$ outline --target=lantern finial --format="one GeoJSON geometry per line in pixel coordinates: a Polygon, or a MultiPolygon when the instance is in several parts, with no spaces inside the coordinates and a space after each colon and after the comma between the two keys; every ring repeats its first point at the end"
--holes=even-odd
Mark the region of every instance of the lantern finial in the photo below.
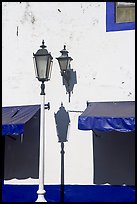
{"type": "Polygon", "coordinates": [[[47,47],[47,46],[44,45],[45,41],[44,43],[44,40],[42,40],[42,45],[40,47],[43,49],[47,47]]]}

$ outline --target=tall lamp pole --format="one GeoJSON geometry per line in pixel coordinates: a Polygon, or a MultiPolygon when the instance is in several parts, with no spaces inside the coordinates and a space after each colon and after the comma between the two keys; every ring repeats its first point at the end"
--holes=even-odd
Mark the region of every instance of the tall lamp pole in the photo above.
{"type": "Polygon", "coordinates": [[[45,86],[44,82],[50,80],[51,74],[52,65],[53,61],[52,62],[53,57],[51,55],[47,50],[45,45],[44,44],[44,39],[42,42],[41,49],[39,49],[36,53],[35,55],[33,52],[34,65],[36,77],[41,82],[41,94],[40,92],[41,98],[41,104],[40,123],[40,139],[39,158],[39,187],[37,192],[38,196],[36,202],[47,202],[44,196],[46,191],[44,189],[44,159],[45,141],[44,143],[45,135],[45,86]]]}

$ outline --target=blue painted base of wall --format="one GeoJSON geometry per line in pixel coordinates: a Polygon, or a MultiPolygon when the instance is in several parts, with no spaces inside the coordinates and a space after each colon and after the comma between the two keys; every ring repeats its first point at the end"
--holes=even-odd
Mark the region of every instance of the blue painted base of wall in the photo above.
{"type": "MultiPolygon", "coordinates": [[[[101,185],[65,185],[64,188],[64,202],[135,202],[135,188],[131,186],[121,186],[101,185]]],[[[37,198],[37,194],[38,186],[36,185],[9,185],[5,184],[7,185],[2,185],[2,202],[34,202],[37,198]]],[[[60,202],[60,185],[45,185],[45,188],[46,192],[45,197],[48,202],[60,202]]]]}

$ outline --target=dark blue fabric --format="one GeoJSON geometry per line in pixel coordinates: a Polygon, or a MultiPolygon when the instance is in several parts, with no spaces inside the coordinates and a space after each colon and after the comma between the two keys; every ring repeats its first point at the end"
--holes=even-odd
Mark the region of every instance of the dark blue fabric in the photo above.
{"type": "Polygon", "coordinates": [[[134,131],[135,129],[135,118],[132,117],[128,118],[122,118],[104,117],[89,117],[80,116],[78,120],[78,129],[85,130],[92,130],[105,131],[109,131],[113,130],[117,131],[124,132],[134,131]]]}
{"type": "Polygon", "coordinates": [[[83,130],[90,130],[105,131],[109,131],[113,130],[123,132],[135,131],[135,103],[132,101],[128,101],[120,102],[122,101],[119,102],[90,102],[84,112],[79,116],[78,121],[78,129],[83,130]]]}
{"type": "Polygon", "coordinates": [[[2,134],[3,136],[10,135],[19,135],[24,133],[25,125],[36,113],[40,108],[40,105],[28,105],[26,106],[17,106],[3,107],[2,110],[2,134]]]}
{"type": "Polygon", "coordinates": [[[3,136],[10,135],[19,135],[23,133],[24,131],[24,124],[6,124],[4,125],[3,123],[2,128],[2,134],[3,136]]]}
{"type": "MultiPolygon", "coordinates": [[[[64,188],[64,202],[135,202],[135,189],[134,187],[126,186],[121,186],[101,185],[65,185],[64,188]]],[[[2,188],[2,202],[35,202],[37,198],[37,194],[38,186],[36,185],[3,185],[2,188]]],[[[60,202],[60,185],[45,185],[45,188],[46,192],[45,197],[48,202],[60,202]]]]}

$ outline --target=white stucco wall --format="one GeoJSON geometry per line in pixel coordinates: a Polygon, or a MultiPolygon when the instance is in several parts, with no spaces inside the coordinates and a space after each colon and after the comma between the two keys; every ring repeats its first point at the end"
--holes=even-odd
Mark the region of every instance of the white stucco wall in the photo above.
{"type": "MultiPolygon", "coordinates": [[[[135,96],[135,30],[112,32],[106,32],[106,2],[11,2],[2,2],[2,106],[23,105],[27,105],[40,104],[41,100],[40,93],[40,84],[35,77],[32,56],[39,48],[43,39],[53,57],[53,64],[51,80],[46,83],[46,102],[50,102],[51,108],[48,112],[46,109],[46,153],[45,182],[51,184],[60,183],[60,145],[57,140],[54,114],[58,111],[62,101],[66,110],[83,111],[86,107],[86,101],[101,101],[124,100],[134,100],[135,96]],[[64,85],[63,87],[58,63],[55,58],[59,56],[64,44],[66,44],[69,54],[73,59],[71,65],[77,76],[77,83],[74,88],[69,104],[64,85]],[[18,36],[17,33],[17,26],[18,28],[18,36]]],[[[77,129],[78,121],[78,117],[80,113],[71,112],[69,116],[71,121],[69,132],[69,142],[65,143],[65,183],[72,184],[93,184],[93,172],[92,135],[91,131],[81,131],[77,129]]],[[[31,181],[27,179],[25,182],[31,181]]]]}

